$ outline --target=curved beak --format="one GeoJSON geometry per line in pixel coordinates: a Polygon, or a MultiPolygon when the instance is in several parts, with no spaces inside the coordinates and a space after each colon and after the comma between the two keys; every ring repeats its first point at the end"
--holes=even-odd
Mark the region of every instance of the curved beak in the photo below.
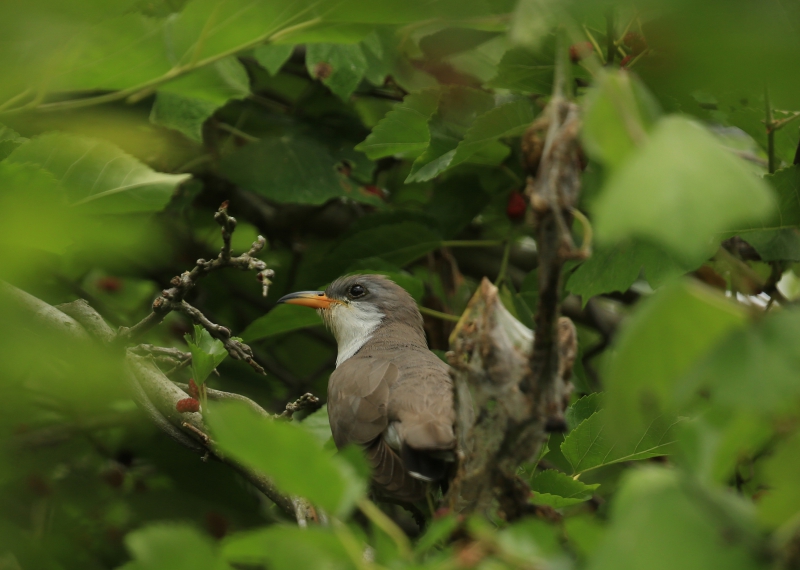
{"type": "Polygon", "coordinates": [[[329,298],[323,291],[301,291],[283,296],[276,302],[279,304],[283,303],[299,305],[319,309],[326,309],[335,303],[341,303],[341,301],[329,298]]]}

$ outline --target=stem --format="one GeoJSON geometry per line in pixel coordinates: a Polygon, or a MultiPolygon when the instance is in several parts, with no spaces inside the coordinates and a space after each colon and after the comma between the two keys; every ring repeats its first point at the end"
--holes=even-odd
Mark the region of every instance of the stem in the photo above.
{"type": "Polygon", "coordinates": [[[422,314],[424,314],[447,321],[456,322],[460,321],[460,317],[442,312],[422,306],[418,306],[419,310],[422,314]]]}
{"type": "Polygon", "coordinates": [[[242,131],[239,129],[225,123],[218,123],[218,128],[225,131],[230,133],[249,142],[253,143],[261,141],[260,139],[242,131]]]}
{"type": "Polygon", "coordinates": [[[490,247],[499,246],[504,244],[504,240],[446,240],[441,242],[440,247],[490,247]]]}
{"type": "Polygon", "coordinates": [[[273,42],[284,36],[314,25],[320,22],[320,17],[312,19],[283,29],[277,32],[270,32],[251,41],[220,53],[210,56],[195,63],[182,66],[176,66],[160,76],[129,88],[98,96],[81,99],[42,104],[33,106],[25,105],[21,107],[0,112],[0,114],[13,114],[32,109],[39,111],[53,111],[73,109],[121,100],[127,98],[129,103],[135,103],[152,93],[153,89],[171,80],[197,69],[211,64],[230,56],[265,43],[273,42]]]}
{"type": "Polygon", "coordinates": [[[395,543],[401,556],[408,560],[413,560],[411,545],[409,539],[399,526],[398,526],[369,499],[363,498],[357,504],[360,511],[376,526],[388,535],[395,543]]]}
{"type": "Polygon", "coordinates": [[[500,268],[495,282],[495,286],[499,287],[505,279],[507,271],[510,254],[511,246],[513,241],[510,237],[506,242],[504,250],[500,268]]]}
{"type": "Polygon", "coordinates": [[[615,16],[614,9],[610,8],[606,13],[606,32],[607,58],[606,64],[609,65],[613,64],[616,50],[615,39],[615,16]]]}
{"type": "Polygon", "coordinates": [[[774,173],[776,169],[776,160],[774,144],[773,114],[771,104],[768,87],[765,86],[765,124],[767,132],[768,160],[768,170],[770,174],[774,173]]]}
{"type": "Polygon", "coordinates": [[[585,33],[589,39],[602,62],[605,66],[606,60],[605,56],[603,53],[602,49],[594,36],[586,25],[584,23],[583,28],[585,33]]]}

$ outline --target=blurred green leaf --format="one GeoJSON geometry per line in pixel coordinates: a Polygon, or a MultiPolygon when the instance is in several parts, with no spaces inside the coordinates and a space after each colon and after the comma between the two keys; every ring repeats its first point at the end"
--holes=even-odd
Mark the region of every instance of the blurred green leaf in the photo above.
{"type": "Polygon", "coordinates": [[[243,98],[249,94],[249,81],[246,70],[236,58],[228,57],[210,66],[203,68],[164,85],[157,93],[150,119],[156,124],[177,130],[198,142],[202,142],[202,125],[216,110],[234,98],[243,98]]]}
{"type": "Polygon", "coordinates": [[[315,326],[321,326],[322,322],[316,312],[307,308],[294,305],[278,305],[262,316],[253,321],[242,333],[242,337],[245,343],[295,330],[315,326]]]}
{"type": "Polygon", "coordinates": [[[350,466],[336,457],[328,457],[313,434],[298,426],[257,416],[248,408],[235,402],[214,405],[208,417],[215,439],[224,453],[268,475],[283,492],[303,496],[331,513],[343,516],[349,513],[354,503],[365,491],[364,482],[358,479],[350,466]]]}
{"type": "Polygon", "coordinates": [[[397,104],[375,127],[368,137],[354,148],[363,152],[372,160],[388,156],[399,155],[403,157],[414,158],[420,155],[427,147],[430,140],[430,133],[428,127],[428,120],[436,110],[439,98],[439,91],[432,89],[407,95],[402,102],[397,104]]]}
{"type": "Polygon", "coordinates": [[[653,418],[648,425],[624,439],[615,438],[614,429],[608,429],[616,423],[616,418],[607,410],[598,410],[568,434],[561,445],[561,452],[571,465],[574,474],[579,474],[595,469],[620,462],[640,460],[673,453],[677,437],[675,428],[682,420],[673,416],[658,416],[653,418]]]}
{"type": "Polygon", "coordinates": [[[555,52],[550,44],[546,43],[543,49],[533,52],[526,48],[515,48],[508,51],[504,54],[497,69],[497,75],[490,80],[488,86],[495,88],[506,89],[516,92],[526,93],[549,94],[552,90],[555,56],[555,52]]]}
{"type": "Polygon", "coordinates": [[[779,170],[773,174],[764,176],[764,180],[770,183],[777,194],[777,210],[762,216],[751,224],[741,226],[739,233],[744,239],[749,241],[752,233],[754,248],[757,244],[768,253],[778,253],[769,251],[771,246],[781,249],[788,249],[787,253],[794,253],[796,228],[800,226],[800,164],[779,170]]]}
{"type": "MultiPolygon", "coordinates": [[[[424,152],[417,157],[407,178],[405,183],[426,181],[433,178],[447,168],[453,159],[460,143],[477,118],[493,107],[493,98],[484,92],[464,87],[452,87],[442,92],[437,110],[428,121],[428,127],[430,134],[430,141],[424,152]]],[[[499,143],[494,140],[488,142],[486,146],[499,143]]],[[[476,152],[483,149],[477,148],[476,152]]]]}
{"type": "Polygon", "coordinates": [[[610,526],[598,549],[591,558],[588,566],[589,570],[638,570],[645,568],[652,570],[703,570],[712,567],[740,570],[762,568],[758,551],[758,536],[750,509],[732,495],[720,496],[698,487],[696,483],[684,480],[680,474],[668,469],[652,467],[628,471],[621,483],[621,487],[612,505],[610,526]]]}
{"type": "Polygon", "coordinates": [[[323,447],[327,447],[329,443],[332,443],[332,435],[327,410],[327,406],[322,406],[321,408],[304,418],[300,424],[304,428],[308,430],[315,436],[317,440],[323,447]]]}
{"type": "Polygon", "coordinates": [[[476,153],[497,142],[500,138],[518,136],[531,124],[535,115],[533,105],[530,100],[523,98],[500,105],[478,117],[466,132],[463,139],[459,143],[447,168],[451,168],[467,160],[476,153]]]}
{"type": "Polygon", "coordinates": [[[165,523],[157,523],[129,533],[125,538],[125,544],[135,560],[123,566],[124,570],[161,570],[165,569],[176,570],[223,570],[231,568],[220,556],[210,539],[191,526],[165,523]]]}
{"type": "Polygon", "coordinates": [[[0,124],[0,160],[4,159],[19,146],[29,139],[22,137],[15,131],[4,125],[0,124]]]}
{"type": "Polygon", "coordinates": [[[270,44],[256,47],[253,52],[255,57],[259,64],[263,66],[271,75],[276,75],[291,56],[295,47],[294,45],[276,45],[270,44]]]}
{"type": "Polygon", "coordinates": [[[644,143],[648,132],[659,118],[660,111],[656,102],[635,76],[625,71],[620,70],[601,74],[595,86],[589,93],[584,102],[585,107],[581,137],[583,148],[590,157],[613,168],[621,166],[632,152],[644,143]]]}
{"type": "Polygon", "coordinates": [[[110,143],[80,136],[58,133],[51,133],[38,136],[21,145],[5,159],[7,163],[27,163],[39,166],[57,178],[64,193],[65,200],[75,208],[95,214],[111,214],[160,211],[169,201],[177,185],[189,178],[188,174],[175,175],[156,172],[110,143]]]}
{"type": "Polygon", "coordinates": [[[800,261],[800,229],[793,227],[788,228],[784,228],[760,231],[756,230],[743,234],[747,242],[754,247],[763,261],[778,261],[783,260],[796,261],[800,261]]]}
{"type": "Polygon", "coordinates": [[[328,529],[316,527],[300,528],[295,525],[275,525],[239,533],[225,538],[221,547],[223,558],[233,564],[242,565],[260,565],[267,564],[269,568],[276,570],[297,570],[303,568],[327,570],[350,569],[352,565],[346,551],[335,535],[328,529]]]}
{"type": "Polygon", "coordinates": [[[735,330],[690,370],[679,386],[679,396],[685,399],[692,398],[701,393],[715,404],[733,410],[756,412],[770,417],[798,409],[797,402],[800,395],[800,385],[797,381],[797,372],[800,368],[800,347],[796,341],[800,336],[800,310],[789,308],[772,313],[748,327],[735,330]]]}
{"type": "Polygon", "coordinates": [[[270,137],[244,146],[223,158],[220,165],[222,171],[229,179],[247,189],[274,201],[284,203],[321,204],[331,199],[345,195],[348,187],[344,178],[336,172],[337,163],[326,148],[316,140],[299,134],[288,133],[278,137],[270,137]]]}
{"type": "Polygon", "coordinates": [[[592,498],[592,493],[600,484],[587,485],[570,476],[555,470],[549,469],[537,473],[533,478],[531,487],[534,494],[530,500],[534,504],[545,505],[555,508],[561,508],[581,503],[592,498]]]}
{"type": "Polygon", "coordinates": [[[639,277],[640,273],[644,270],[644,276],[653,288],[658,288],[670,279],[696,268],[696,265],[683,262],[658,247],[639,239],[629,239],[612,246],[600,245],[593,252],[590,258],[578,266],[568,279],[566,287],[568,291],[581,296],[584,306],[593,296],[616,291],[625,292],[639,277]]]}
{"type": "Polygon", "coordinates": [[[695,282],[682,281],[663,288],[641,304],[616,339],[615,352],[607,367],[604,380],[606,391],[608,413],[614,420],[611,428],[614,438],[634,444],[654,419],[674,410],[674,393],[685,373],[718,342],[745,322],[745,313],[740,305],[695,282]]]}
{"type": "Polygon", "coordinates": [[[319,79],[337,96],[346,101],[356,88],[363,78],[368,66],[366,58],[359,44],[331,44],[313,43],[306,46],[306,65],[310,76],[319,79]]]}
{"type": "Polygon", "coordinates": [[[760,219],[770,213],[774,207],[774,199],[767,185],[749,172],[740,159],[721,147],[717,141],[700,126],[683,118],[669,117],[659,121],[648,141],[611,175],[595,204],[595,221],[598,240],[615,243],[627,237],[638,236],[658,243],[688,262],[695,263],[705,258],[712,252],[721,233],[760,219]]]}
{"type": "Polygon", "coordinates": [[[187,333],[184,337],[192,355],[192,360],[191,365],[193,378],[198,385],[203,384],[212,371],[229,355],[224,345],[220,340],[213,338],[207,330],[201,326],[195,324],[193,337],[187,333]]]}
{"type": "Polygon", "coordinates": [[[792,436],[781,442],[776,446],[771,456],[767,458],[763,466],[765,481],[768,486],[768,490],[758,503],[758,513],[761,520],[772,528],[777,527],[795,518],[800,510],[800,487],[797,483],[800,476],[800,435],[796,431],[792,436]]]}
{"type": "Polygon", "coordinates": [[[459,522],[455,516],[450,515],[433,520],[426,529],[424,534],[417,540],[415,547],[415,552],[421,554],[433,549],[437,544],[444,543],[453,532],[458,528],[459,522]]]}

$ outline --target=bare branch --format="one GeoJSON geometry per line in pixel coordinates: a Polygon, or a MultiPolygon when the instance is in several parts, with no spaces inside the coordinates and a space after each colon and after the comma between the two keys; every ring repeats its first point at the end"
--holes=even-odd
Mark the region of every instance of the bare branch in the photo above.
{"type": "Polygon", "coordinates": [[[318,397],[315,396],[310,393],[305,393],[300,398],[293,402],[287,404],[285,410],[277,417],[282,418],[291,419],[294,413],[303,410],[308,410],[312,413],[322,407],[322,405],[318,397]]]}
{"type": "MultiPolygon", "coordinates": [[[[171,287],[162,291],[161,295],[153,301],[151,313],[140,322],[129,328],[121,328],[118,337],[120,343],[129,343],[133,342],[162,321],[166,315],[175,310],[185,312],[193,310],[189,316],[196,322],[207,328],[213,334],[221,329],[228,330],[207,320],[198,322],[202,313],[192,307],[187,308],[183,306],[185,297],[195,286],[198,280],[215,270],[229,267],[245,271],[257,271],[257,277],[262,285],[262,291],[265,296],[271,279],[275,272],[267,267],[266,263],[254,257],[265,247],[267,241],[260,235],[248,252],[238,256],[231,256],[231,236],[236,226],[236,220],[227,213],[228,201],[221,205],[214,218],[220,226],[223,239],[223,246],[218,256],[213,260],[198,259],[194,268],[175,277],[170,281],[171,287]]],[[[229,343],[226,347],[234,358],[251,362],[252,354],[246,359],[249,347],[240,343],[229,343]]],[[[264,373],[259,365],[255,370],[264,373]]]]}

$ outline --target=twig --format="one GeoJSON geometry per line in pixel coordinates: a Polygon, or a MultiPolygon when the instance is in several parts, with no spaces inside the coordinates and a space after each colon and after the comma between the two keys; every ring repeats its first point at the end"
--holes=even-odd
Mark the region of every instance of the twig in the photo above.
{"type": "Polygon", "coordinates": [[[776,168],[776,161],[774,137],[775,130],[773,123],[773,114],[768,87],[765,86],[764,90],[765,108],[765,123],[767,135],[768,157],[768,172],[771,174],[775,172],[776,168]]]}
{"type": "Polygon", "coordinates": [[[233,358],[247,362],[259,373],[264,374],[263,368],[254,360],[252,352],[249,346],[231,337],[231,331],[225,327],[213,323],[197,309],[185,302],[184,298],[195,286],[197,281],[212,271],[227,267],[231,267],[245,271],[256,270],[265,296],[274,271],[267,268],[266,263],[254,257],[266,244],[266,240],[260,235],[248,252],[234,258],[231,254],[231,238],[237,224],[236,219],[227,214],[228,202],[225,201],[213,217],[220,226],[223,240],[223,245],[217,257],[211,260],[199,259],[193,269],[173,278],[170,283],[172,287],[164,290],[160,296],[154,300],[151,313],[133,327],[120,329],[116,339],[120,345],[133,342],[162,321],[167,314],[173,311],[179,311],[186,315],[194,322],[204,327],[216,338],[222,341],[229,353],[233,358]]]}
{"type": "Polygon", "coordinates": [[[310,393],[305,393],[295,401],[290,403],[287,403],[284,411],[276,417],[279,418],[291,419],[294,413],[303,410],[308,410],[312,413],[322,407],[322,403],[320,402],[319,398],[310,393]]]}

